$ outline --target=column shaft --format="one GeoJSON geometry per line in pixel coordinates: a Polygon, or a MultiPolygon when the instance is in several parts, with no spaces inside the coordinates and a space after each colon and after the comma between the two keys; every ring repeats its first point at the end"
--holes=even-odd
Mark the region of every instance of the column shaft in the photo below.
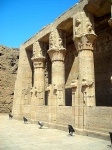
{"type": "Polygon", "coordinates": [[[44,69],[42,68],[38,68],[34,70],[34,87],[39,87],[40,86],[44,87],[44,83],[45,85],[44,80],[44,69]]]}
{"type": "MultiPolygon", "coordinates": [[[[81,83],[82,84],[84,83],[86,87],[87,85],[86,89],[84,89],[86,93],[86,98],[83,103],[85,103],[87,107],[88,106],[95,106],[95,81],[94,77],[95,79],[94,74],[94,62],[93,51],[89,50],[82,50],[84,51],[80,51],[78,57],[79,55],[79,75],[81,83]]],[[[83,89],[82,90],[84,93],[83,89]]]]}
{"type": "Polygon", "coordinates": [[[52,64],[52,84],[57,85],[62,85],[60,84],[64,85],[65,83],[65,69],[64,62],[62,61],[53,61],[52,64]]]}

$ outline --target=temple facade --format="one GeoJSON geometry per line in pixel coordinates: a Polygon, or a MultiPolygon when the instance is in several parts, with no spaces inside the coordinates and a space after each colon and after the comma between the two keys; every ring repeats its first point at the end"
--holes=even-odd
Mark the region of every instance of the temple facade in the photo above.
{"type": "Polygon", "coordinates": [[[112,31],[111,0],[82,0],[59,17],[51,24],[48,25],[20,46],[20,55],[18,71],[15,86],[13,106],[13,112],[14,117],[20,119],[24,116],[32,122],[43,121],[46,126],[66,130],[68,125],[71,124],[76,130],[76,132],[86,135],[96,135],[99,137],[108,138],[109,136],[108,132],[112,131],[112,31]]]}

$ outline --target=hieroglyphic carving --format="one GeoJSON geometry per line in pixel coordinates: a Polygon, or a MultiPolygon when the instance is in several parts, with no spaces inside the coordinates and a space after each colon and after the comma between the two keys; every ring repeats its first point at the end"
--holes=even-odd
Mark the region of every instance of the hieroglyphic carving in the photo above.
{"type": "Polygon", "coordinates": [[[91,106],[95,103],[93,103],[95,98],[93,87],[94,87],[94,81],[93,80],[83,79],[82,80],[82,87],[83,99],[83,103],[87,106],[91,106]]]}
{"type": "Polygon", "coordinates": [[[64,100],[65,102],[64,98],[65,100],[65,86],[63,85],[58,85],[57,88],[57,105],[60,106],[64,106],[65,105],[64,100]]]}
{"type": "Polygon", "coordinates": [[[33,95],[33,87],[31,87],[30,94],[31,92],[31,98],[33,95]]]}
{"type": "Polygon", "coordinates": [[[31,96],[30,91],[30,87],[26,88],[28,89],[24,89],[22,90],[23,102],[24,105],[29,105],[31,102],[31,96]]]}
{"type": "Polygon", "coordinates": [[[31,98],[33,96],[38,98],[39,99],[43,99],[43,87],[39,86],[40,87],[32,87],[30,91],[31,94],[31,98]]]}
{"type": "Polygon", "coordinates": [[[43,87],[39,86],[37,89],[38,98],[41,99],[43,99],[43,87]]]}
{"type": "Polygon", "coordinates": [[[94,26],[92,14],[91,16],[89,13],[83,12],[78,12],[75,17],[74,22],[74,27],[75,33],[74,38],[78,36],[80,36],[84,34],[84,35],[87,34],[95,34],[94,30],[94,26]]]}

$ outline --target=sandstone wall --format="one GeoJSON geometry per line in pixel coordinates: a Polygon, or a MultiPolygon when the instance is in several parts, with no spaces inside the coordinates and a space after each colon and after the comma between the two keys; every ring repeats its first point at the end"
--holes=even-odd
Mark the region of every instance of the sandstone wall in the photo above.
{"type": "Polygon", "coordinates": [[[86,109],[85,116],[85,129],[88,129],[89,130],[101,132],[102,131],[106,133],[110,132],[112,128],[112,107],[89,107],[86,109]]]}
{"type": "Polygon", "coordinates": [[[12,105],[14,93],[14,89],[16,77],[18,66],[19,53],[19,49],[15,48],[10,48],[0,45],[0,112],[3,113],[9,112],[12,111],[12,105]]]}

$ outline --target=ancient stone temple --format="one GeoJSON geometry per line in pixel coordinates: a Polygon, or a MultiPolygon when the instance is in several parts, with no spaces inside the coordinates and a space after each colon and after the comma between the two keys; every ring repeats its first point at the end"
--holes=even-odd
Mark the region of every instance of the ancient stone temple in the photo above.
{"type": "Polygon", "coordinates": [[[20,55],[18,71],[15,87],[13,106],[13,114],[15,118],[21,118],[24,116],[28,118],[32,122],[36,122],[39,120],[43,121],[47,126],[66,130],[69,123],[76,129],[76,131],[86,135],[95,135],[107,138],[109,136],[108,132],[112,130],[112,31],[111,0],[81,0],[80,2],[71,8],[59,17],[51,24],[45,27],[27,41],[20,46],[20,55]]]}

